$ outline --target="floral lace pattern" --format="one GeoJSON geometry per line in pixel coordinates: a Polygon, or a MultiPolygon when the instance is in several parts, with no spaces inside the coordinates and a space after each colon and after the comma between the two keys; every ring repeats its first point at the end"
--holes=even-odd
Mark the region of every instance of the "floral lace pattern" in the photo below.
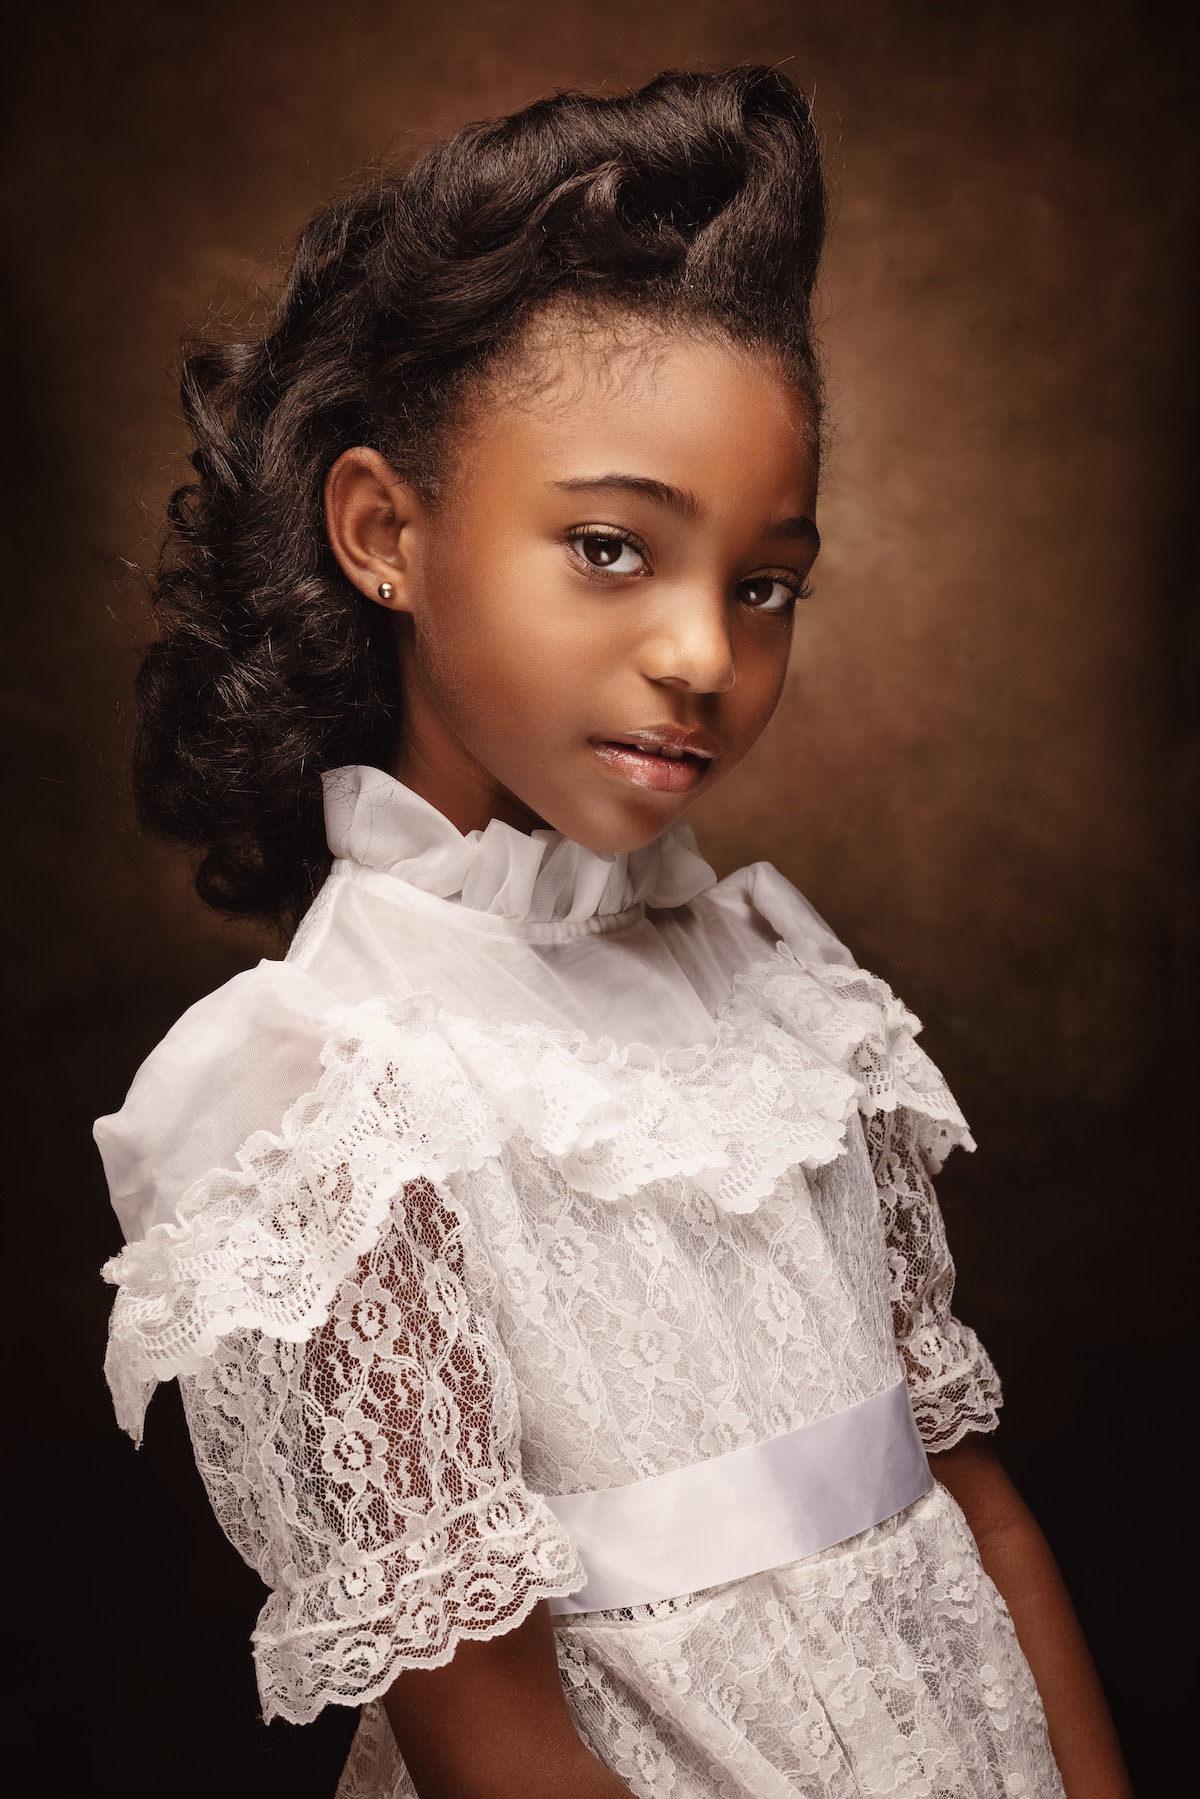
{"type": "Polygon", "coordinates": [[[338,1280],[384,1228],[392,1202],[410,1178],[438,1180],[494,1162],[515,1136],[574,1190],[605,1199],[629,1196],[663,1179],[690,1180],[723,1212],[749,1212],[776,1189],[780,1176],[794,1167],[817,1168],[841,1156],[848,1119],[859,1103],[868,1114],[905,1105],[918,1122],[921,1151],[930,1161],[950,1143],[972,1141],[942,1078],[915,1042],[916,1022],[881,982],[856,970],[807,968],[782,947],[740,977],[722,1014],[717,1044],[664,1057],[537,1026],[486,1027],[443,1011],[427,994],[399,1006],[370,1002],[329,1042],[326,1077],[286,1117],[281,1138],[262,1132],[245,1145],[237,1172],[217,1171],[184,1195],[175,1224],[155,1228],[107,1264],[104,1275],[120,1287],[106,1367],[123,1426],[134,1432],[154,1382],[197,1369],[222,1334],[245,1327],[300,1342],[324,1317],[338,1280]]]}
{"type": "Polygon", "coordinates": [[[329,1702],[384,1691],[401,1667],[443,1664],[461,1639],[514,1627],[543,1596],[568,1592],[581,1578],[575,1553],[553,1515],[520,1479],[518,1409],[511,1375],[464,1288],[459,1220],[427,1182],[415,1181],[399,1195],[397,1222],[343,1279],[327,1318],[303,1346],[259,1331],[228,1332],[182,1388],[198,1466],[226,1533],[273,1589],[253,1639],[265,1709],[303,1723],[329,1702]]]}
{"type": "MultiPolygon", "coordinates": [[[[1040,1703],[1003,1602],[983,1571],[961,1512],[942,1488],[936,1488],[907,1513],[817,1557],[697,1596],[667,1619],[630,1623],[585,1619],[559,1632],[559,1658],[569,1702],[582,1735],[636,1794],[647,1799],[720,1796],[725,1799],[853,1799],[886,1795],[902,1799],[1052,1799],[1062,1791],[1048,1747],[1040,1703]]],[[[407,1794],[406,1783],[381,1790],[407,1794]]]]}
{"type": "MultiPolygon", "coordinates": [[[[135,1435],[155,1381],[180,1375],[200,1470],[226,1533],[273,1589],[254,1636],[264,1713],[306,1722],[326,1704],[375,1701],[402,1668],[445,1663],[460,1639],[511,1629],[539,1598],[572,1591],[582,1577],[572,1546],[540,1496],[617,1485],[761,1440],[854,1404],[892,1384],[901,1355],[923,1439],[934,1448],[994,1423],[999,1391],[987,1357],[950,1314],[953,1274],[929,1178],[952,1143],[971,1140],[942,1079],[915,1043],[916,1023],[882,983],[852,968],[804,963],[781,946],[736,979],[711,1046],[661,1056],[538,1025],[486,1025],[446,1012],[427,996],[357,1006],[326,1045],[322,1083],[291,1110],[279,1134],[252,1137],[238,1163],[195,1184],[177,1212],[107,1266],[118,1289],[107,1366],[121,1420],[135,1435]]],[[[974,1761],[947,1718],[965,1714],[950,1675],[917,1666],[909,1644],[935,1640],[965,1692],[997,1692],[995,1723],[1006,1704],[1030,1711],[1010,1627],[944,1497],[823,1556],[666,1607],[574,1620],[560,1631],[564,1677],[582,1731],[636,1793],[1055,1793],[1048,1748],[1003,1759],[979,1721],[974,1761]],[[852,1747],[887,1713],[893,1762],[852,1747]],[[897,1728],[913,1750],[911,1779],[891,1784],[897,1728]],[[966,1568],[963,1602],[940,1594],[950,1568],[966,1568]]],[[[344,1793],[409,1793],[379,1710],[368,1706],[344,1793]]]]}
{"type": "Polygon", "coordinates": [[[896,1341],[904,1364],[917,1425],[928,1451],[946,1451],[970,1432],[994,1430],[1001,1398],[998,1376],[974,1332],[951,1315],[954,1274],[942,1217],[931,1183],[929,1153],[922,1150],[921,1122],[904,1107],[892,1113],[874,1113],[865,1120],[866,1139],[882,1207],[888,1250],[888,1275],[896,1341]]]}
{"type": "MultiPolygon", "coordinates": [[[[1039,1799],[1061,1799],[1061,1782],[1048,1745],[1041,1703],[1003,1601],[982,1569],[963,1514],[940,1486],[903,1515],[819,1556],[637,1616],[607,1614],[558,1623],[558,1658],[569,1705],[583,1739],[640,1799],[1039,1799]]],[[[337,1799],[413,1799],[413,1790],[381,1707],[366,1707],[337,1799]]]]}

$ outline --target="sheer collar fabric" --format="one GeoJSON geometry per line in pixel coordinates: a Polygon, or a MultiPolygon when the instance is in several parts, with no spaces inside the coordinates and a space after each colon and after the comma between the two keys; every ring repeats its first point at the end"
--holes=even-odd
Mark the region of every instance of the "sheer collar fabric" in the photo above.
{"type": "Polygon", "coordinates": [[[699,854],[691,828],[679,822],[640,850],[612,855],[597,854],[549,829],[525,833],[499,820],[464,835],[429,802],[381,770],[363,765],[335,769],[323,775],[328,845],[335,858],[386,873],[438,897],[460,901],[463,907],[512,920],[534,923],[576,921],[618,913],[639,905],[667,909],[682,906],[715,883],[715,873],[699,854]]]}

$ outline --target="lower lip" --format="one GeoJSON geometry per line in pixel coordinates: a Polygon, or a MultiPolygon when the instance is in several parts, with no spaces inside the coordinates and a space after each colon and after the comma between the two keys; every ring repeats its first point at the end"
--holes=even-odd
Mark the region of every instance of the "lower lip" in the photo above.
{"type": "Polygon", "coordinates": [[[593,744],[593,749],[602,762],[615,773],[635,785],[663,792],[680,793],[691,790],[703,779],[710,765],[709,761],[688,757],[677,760],[665,758],[624,744],[601,741],[593,744]]]}

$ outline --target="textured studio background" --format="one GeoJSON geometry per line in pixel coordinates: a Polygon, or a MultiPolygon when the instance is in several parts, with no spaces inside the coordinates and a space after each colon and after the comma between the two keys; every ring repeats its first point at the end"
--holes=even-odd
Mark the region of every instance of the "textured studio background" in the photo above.
{"type": "Polygon", "coordinates": [[[1008,1381],[1003,1447],[1073,1580],[1143,1791],[1165,1790],[1172,1711],[1161,1625],[1174,1611],[1174,1569],[1158,1520],[1174,1511],[1180,1436],[1169,1385],[1185,1354],[1180,1310],[1193,1280],[1179,1244],[1189,1163],[1185,1026],[1192,1018],[1184,742],[1196,368],[1195,161],[1183,10],[1117,0],[462,0],[454,9],[384,0],[62,1],[9,28],[3,297],[13,389],[6,408],[8,777],[13,1024],[8,1155],[10,1490],[30,1506],[9,1550],[31,1587],[15,1606],[32,1707],[8,1741],[36,1750],[36,1792],[329,1797],[350,1719],[336,1712],[305,1733],[258,1723],[246,1638],[260,1590],[216,1533],[187,1452],[173,1391],[158,1398],[140,1456],[116,1431],[99,1374],[108,1297],[95,1271],[119,1243],[88,1132],[180,1009],[271,946],[202,913],[178,858],[137,839],[123,788],[130,682],[146,618],[122,560],[148,558],[182,450],[168,365],[176,338],[212,306],[226,313],[274,271],[295,227],[353,168],[564,84],[620,86],[670,65],[781,59],[817,96],[839,211],[822,293],[834,434],[821,514],[825,545],[783,709],[759,749],[696,820],[718,868],[769,856],[916,1009],[975,1126],[981,1152],[947,1171],[942,1188],[960,1267],[960,1310],[983,1331],[1008,1381]]]}

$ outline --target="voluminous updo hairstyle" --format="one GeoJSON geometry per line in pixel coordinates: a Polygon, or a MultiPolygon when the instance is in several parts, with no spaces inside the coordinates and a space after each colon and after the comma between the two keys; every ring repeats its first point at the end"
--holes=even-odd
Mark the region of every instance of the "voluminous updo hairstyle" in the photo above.
{"type": "Polygon", "coordinates": [[[185,358],[180,385],[195,478],[174,493],[152,599],[161,632],[141,664],[132,780],[142,826],[200,852],[195,884],[203,900],[225,913],[291,922],[306,908],[329,867],[322,820],[321,772],[348,762],[392,766],[402,723],[395,618],[356,591],[338,567],[323,529],[323,488],[329,469],[347,447],[370,445],[434,504],[462,398],[549,302],[627,311],[702,329],[778,356],[818,417],[819,385],[811,339],[811,297],[824,235],[825,199],[817,137],[808,102],[784,74],[762,66],[714,74],[666,73],[624,98],[560,92],[502,120],[470,125],[399,173],[381,175],[320,211],[302,232],[275,315],[260,340],[198,344],[185,358]]]}

